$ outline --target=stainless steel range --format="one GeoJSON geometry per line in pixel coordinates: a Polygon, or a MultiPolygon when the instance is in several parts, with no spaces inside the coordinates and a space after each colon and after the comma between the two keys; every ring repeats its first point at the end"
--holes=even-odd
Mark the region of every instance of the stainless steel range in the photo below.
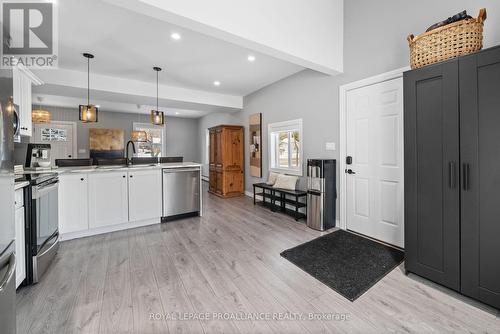
{"type": "Polygon", "coordinates": [[[29,218],[26,224],[26,236],[27,251],[26,260],[27,266],[26,284],[33,284],[38,282],[49,266],[55,255],[59,246],[58,215],[58,191],[59,181],[56,173],[43,173],[41,174],[26,174],[22,176],[22,180],[30,181],[30,186],[25,188],[25,195],[27,206],[26,210],[30,213],[29,218]]]}

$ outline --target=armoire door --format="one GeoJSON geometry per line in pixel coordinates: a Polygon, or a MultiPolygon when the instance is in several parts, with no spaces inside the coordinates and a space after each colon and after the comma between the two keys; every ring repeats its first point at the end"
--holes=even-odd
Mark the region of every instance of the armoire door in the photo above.
{"type": "Polygon", "coordinates": [[[461,224],[461,289],[463,294],[476,298],[500,309],[500,144],[500,47],[462,58],[459,62],[460,70],[460,92],[462,181],[461,224]]]}
{"type": "Polygon", "coordinates": [[[405,266],[407,271],[413,272],[455,290],[460,288],[460,241],[459,162],[459,148],[458,61],[455,60],[404,73],[405,110],[404,114],[405,160],[405,266]]]}

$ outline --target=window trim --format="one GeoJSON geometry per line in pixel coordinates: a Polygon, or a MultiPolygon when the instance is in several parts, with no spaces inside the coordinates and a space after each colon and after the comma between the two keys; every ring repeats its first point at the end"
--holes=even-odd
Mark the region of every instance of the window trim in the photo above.
{"type": "Polygon", "coordinates": [[[269,171],[299,176],[303,176],[304,145],[303,126],[303,120],[301,119],[300,119],[271,123],[268,124],[268,157],[269,171]],[[298,129],[300,138],[299,158],[299,166],[295,168],[289,167],[290,168],[277,167],[273,167],[273,153],[276,147],[271,146],[273,145],[272,133],[274,132],[296,130],[298,129]]]}
{"type": "Polygon", "coordinates": [[[162,148],[159,156],[166,156],[166,151],[167,146],[166,141],[166,131],[165,126],[150,124],[152,123],[137,122],[133,122],[132,130],[137,130],[137,127],[141,128],[160,129],[161,127],[162,139],[162,148]]]}

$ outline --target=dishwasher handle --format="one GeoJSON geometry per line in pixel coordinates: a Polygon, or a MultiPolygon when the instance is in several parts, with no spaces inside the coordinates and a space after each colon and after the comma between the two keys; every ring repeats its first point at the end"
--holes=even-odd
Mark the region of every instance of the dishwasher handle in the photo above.
{"type": "Polygon", "coordinates": [[[163,169],[163,172],[164,174],[169,173],[188,172],[198,172],[201,170],[198,168],[173,168],[171,169],[163,169]]]}

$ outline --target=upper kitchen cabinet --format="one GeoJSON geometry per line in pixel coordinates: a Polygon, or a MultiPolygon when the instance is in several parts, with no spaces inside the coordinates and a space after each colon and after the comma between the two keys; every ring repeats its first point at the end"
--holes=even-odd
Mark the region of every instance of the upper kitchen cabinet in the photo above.
{"type": "Polygon", "coordinates": [[[14,103],[18,105],[19,127],[19,134],[22,136],[32,136],[32,85],[41,85],[42,81],[35,76],[31,71],[22,66],[18,66],[13,69],[13,97],[14,103]]]}
{"type": "Polygon", "coordinates": [[[111,171],[107,172],[93,173],[89,175],[89,227],[94,228],[114,225],[128,222],[128,202],[127,179],[127,171],[111,171]]]}
{"type": "Polygon", "coordinates": [[[157,169],[150,170],[140,170],[128,172],[129,202],[129,221],[137,221],[156,218],[160,218],[162,214],[162,185],[161,170],[157,169]]]}

